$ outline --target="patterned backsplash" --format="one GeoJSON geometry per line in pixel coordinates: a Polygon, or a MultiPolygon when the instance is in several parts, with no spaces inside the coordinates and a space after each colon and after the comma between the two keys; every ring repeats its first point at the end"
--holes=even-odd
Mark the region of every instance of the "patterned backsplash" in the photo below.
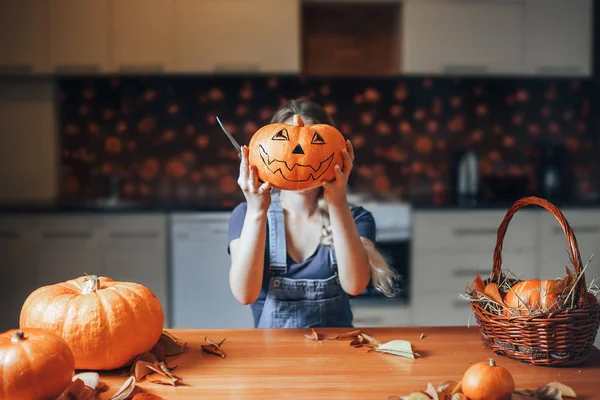
{"type": "Polygon", "coordinates": [[[61,143],[61,193],[64,199],[89,199],[109,196],[111,183],[119,185],[122,198],[152,202],[191,203],[201,206],[235,206],[243,197],[236,183],[239,163],[236,152],[217,124],[215,116],[219,116],[240,144],[247,144],[252,134],[261,126],[268,123],[275,110],[288,99],[306,97],[326,107],[338,127],[353,143],[357,155],[350,183],[350,190],[385,199],[401,199],[417,204],[443,205],[452,201],[453,176],[452,168],[456,155],[471,148],[478,156],[482,187],[481,202],[515,201],[515,196],[540,194],[540,152],[547,145],[564,150],[568,185],[561,190],[568,195],[565,200],[574,203],[597,201],[600,173],[598,151],[599,118],[593,116],[599,92],[591,80],[561,79],[405,77],[393,78],[305,78],[297,76],[210,76],[152,77],[63,78],[58,83],[59,124],[61,143]]]}

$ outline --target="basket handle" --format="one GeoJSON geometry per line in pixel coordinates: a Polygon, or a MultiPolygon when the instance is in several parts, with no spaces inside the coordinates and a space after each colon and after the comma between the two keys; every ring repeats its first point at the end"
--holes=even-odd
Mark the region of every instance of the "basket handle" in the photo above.
{"type": "MultiPolygon", "coordinates": [[[[548,201],[538,197],[531,196],[519,199],[508,210],[497,232],[497,240],[494,255],[494,259],[492,275],[492,280],[498,280],[501,275],[502,258],[501,253],[504,239],[509,223],[516,212],[520,209],[528,205],[537,205],[542,207],[551,212],[559,223],[566,237],[569,253],[573,261],[576,274],[579,274],[583,267],[576,238],[574,232],[563,214],[558,208],[548,201]]],[[[587,290],[585,280],[585,274],[581,275],[573,296],[580,299],[580,302],[587,302],[587,290]]]]}

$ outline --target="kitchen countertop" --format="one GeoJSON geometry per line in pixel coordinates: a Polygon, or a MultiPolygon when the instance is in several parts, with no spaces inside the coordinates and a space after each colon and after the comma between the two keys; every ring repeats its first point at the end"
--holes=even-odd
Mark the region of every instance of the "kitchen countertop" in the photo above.
{"type": "MultiPolygon", "coordinates": [[[[183,379],[183,385],[175,387],[140,381],[137,385],[144,390],[170,400],[183,399],[278,399],[304,399],[385,400],[392,395],[407,395],[414,391],[425,390],[429,381],[436,386],[446,380],[459,381],[468,367],[474,363],[493,357],[499,365],[506,367],[513,375],[516,387],[534,389],[555,380],[572,387],[581,399],[598,399],[597,381],[600,374],[600,351],[594,347],[592,356],[585,364],[573,367],[544,367],[531,365],[497,355],[482,347],[477,327],[409,327],[405,328],[363,328],[364,332],[383,342],[396,339],[404,339],[412,342],[414,351],[422,356],[414,360],[398,356],[373,352],[367,353],[367,348],[351,348],[348,341],[323,340],[321,344],[305,338],[311,329],[191,330],[169,330],[180,339],[188,343],[189,348],[184,354],[167,359],[168,365],[177,367],[172,373],[183,379]],[[201,352],[200,347],[206,336],[217,342],[227,338],[222,347],[227,356],[223,358],[201,352]]],[[[115,373],[101,373],[101,380],[109,385],[109,390],[100,397],[107,400],[125,381],[126,377],[115,373]]],[[[331,337],[353,329],[324,329],[316,328],[317,332],[331,337]]]]}

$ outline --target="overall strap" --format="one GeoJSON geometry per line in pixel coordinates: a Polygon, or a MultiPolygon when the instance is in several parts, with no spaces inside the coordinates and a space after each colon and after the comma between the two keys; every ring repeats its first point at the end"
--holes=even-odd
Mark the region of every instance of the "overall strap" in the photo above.
{"type": "Polygon", "coordinates": [[[269,228],[269,271],[274,275],[284,275],[287,271],[287,254],[285,232],[285,227],[283,210],[280,203],[278,193],[273,193],[271,196],[271,204],[267,213],[268,224],[269,228]]]}

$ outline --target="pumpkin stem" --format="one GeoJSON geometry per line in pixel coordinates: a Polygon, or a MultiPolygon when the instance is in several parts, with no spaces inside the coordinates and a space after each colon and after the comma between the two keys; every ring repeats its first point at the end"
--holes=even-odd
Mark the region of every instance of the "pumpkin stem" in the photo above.
{"type": "Polygon", "coordinates": [[[302,127],[304,126],[304,123],[300,115],[299,114],[295,114],[293,118],[293,122],[295,126],[302,127]]]}
{"type": "Polygon", "coordinates": [[[89,294],[96,291],[100,289],[100,282],[97,276],[93,275],[89,275],[84,278],[84,283],[82,291],[83,294],[89,294]]]}
{"type": "Polygon", "coordinates": [[[495,360],[493,358],[489,358],[489,364],[491,367],[495,367],[496,365],[495,360]]]}
{"type": "Polygon", "coordinates": [[[24,339],[24,332],[21,330],[16,330],[13,334],[11,340],[12,343],[16,344],[22,342],[24,339]]]}

